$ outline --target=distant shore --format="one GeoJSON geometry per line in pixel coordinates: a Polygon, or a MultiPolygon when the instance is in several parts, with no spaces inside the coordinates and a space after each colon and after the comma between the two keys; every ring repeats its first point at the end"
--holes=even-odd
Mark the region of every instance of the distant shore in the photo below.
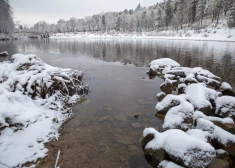
{"type": "Polygon", "coordinates": [[[142,39],[156,39],[177,40],[184,40],[203,41],[207,41],[228,42],[235,42],[235,29],[222,28],[218,29],[214,28],[204,28],[206,29],[195,31],[197,30],[180,30],[176,31],[172,30],[156,32],[145,32],[139,33],[135,32],[131,33],[122,33],[114,32],[110,33],[94,32],[84,32],[75,33],[71,32],[65,33],[55,33],[50,36],[51,39],[68,39],[89,38],[115,38],[142,39]]]}

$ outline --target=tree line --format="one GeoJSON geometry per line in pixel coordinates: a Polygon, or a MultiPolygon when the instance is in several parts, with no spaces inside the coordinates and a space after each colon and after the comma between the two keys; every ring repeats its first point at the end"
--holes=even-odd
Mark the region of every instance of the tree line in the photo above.
{"type": "Polygon", "coordinates": [[[57,23],[53,24],[49,24],[44,21],[38,22],[34,26],[29,29],[33,31],[44,32],[87,32],[98,31],[107,32],[111,31],[122,32],[145,32],[158,30],[177,29],[182,29],[186,27],[201,27],[206,25],[210,22],[218,23],[221,18],[227,21],[227,26],[231,27],[235,27],[235,0],[164,0],[164,1],[155,5],[151,6],[147,8],[143,7],[139,4],[134,10],[125,10],[121,12],[110,12],[98,14],[94,15],[90,17],[86,17],[82,19],[72,18],[66,21],[67,20],[60,19],[57,23]]]}
{"type": "Polygon", "coordinates": [[[0,0],[0,33],[11,34],[14,30],[13,13],[11,6],[9,4],[9,0],[0,0]]]}

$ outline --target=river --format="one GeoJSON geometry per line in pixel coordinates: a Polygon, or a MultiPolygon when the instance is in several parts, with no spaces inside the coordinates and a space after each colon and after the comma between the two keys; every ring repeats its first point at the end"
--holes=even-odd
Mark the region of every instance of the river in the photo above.
{"type": "MultiPolygon", "coordinates": [[[[74,117],[62,127],[60,140],[48,144],[47,147],[50,149],[49,156],[41,161],[38,167],[54,167],[56,157],[59,149],[61,152],[59,166],[71,168],[80,167],[131,167],[135,168],[150,167],[144,157],[139,141],[142,136],[143,129],[147,127],[152,127],[161,129],[162,120],[155,117],[155,112],[154,108],[157,102],[155,96],[160,91],[159,87],[163,80],[157,78],[153,79],[149,79],[146,73],[150,61],[159,58],[169,57],[180,63],[183,66],[193,67],[200,66],[210,71],[219,76],[225,81],[229,82],[234,88],[235,84],[235,43],[219,42],[185,41],[175,40],[115,39],[72,39],[60,40],[52,39],[26,39],[14,41],[0,42],[0,52],[4,51],[8,51],[10,55],[17,53],[22,53],[26,54],[33,53],[50,65],[81,70],[85,71],[84,84],[89,84],[90,91],[85,102],[73,107],[74,117]],[[140,115],[136,119],[135,115],[140,115]]],[[[0,58],[0,62],[10,58],[0,58]]]]}

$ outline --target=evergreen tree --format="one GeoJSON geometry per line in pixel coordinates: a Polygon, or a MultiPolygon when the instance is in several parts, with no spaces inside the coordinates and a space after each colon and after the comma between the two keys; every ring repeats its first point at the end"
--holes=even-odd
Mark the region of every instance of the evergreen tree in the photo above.
{"type": "Polygon", "coordinates": [[[200,20],[200,24],[202,24],[203,19],[205,15],[206,1],[207,0],[199,0],[197,9],[197,13],[196,17],[199,22],[200,20]]]}
{"type": "Polygon", "coordinates": [[[173,17],[173,7],[172,0],[167,0],[165,6],[165,23],[167,28],[169,26],[171,21],[173,17]]]}
{"type": "Polygon", "coordinates": [[[102,31],[106,31],[106,22],[105,15],[103,15],[102,18],[102,31]]]}
{"type": "Polygon", "coordinates": [[[214,3],[214,16],[216,20],[217,24],[218,24],[219,19],[221,12],[221,11],[223,7],[223,2],[222,4],[223,0],[215,0],[214,3]]]}
{"type": "Polygon", "coordinates": [[[157,11],[157,13],[156,24],[158,29],[162,26],[163,18],[162,14],[163,16],[162,12],[163,13],[161,8],[159,7],[157,11]]]}
{"type": "Polygon", "coordinates": [[[140,10],[141,8],[141,7],[140,3],[139,3],[135,10],[136,11],[140,10]]]}
{"type": "Polygon", "coordinates": [[[5,33],[9,34],[13,33],[14,29],[13,14],[11,7],[9,4],[9,0],[0,0],[0,33],[5,33]]]}
{"type": "Polygon", "coordinates": [[[147,27],[147,21],[146,12],[145,10],[142,14],[141,19],[141,26],[143,31],[145,31],[147,27]]]}
{"type": "Polygon", "coordinates": [[[188,22],[192,24],[193,23],[195,22],[196,18],[196,14],[197,10],[198,0],[189,0],[190,2],[190,6],[189,15],[188,20],[189,18],[188,22]]]}
{"type": "Polygon", "coordinates": [[[184,14],[184,9],[186,8],[185,5],[185,0],[179,0],[178,5],[176,12],[176,17],[178,21],[178,22],[180,25],[181,29],[183,29],[184,16],[183,12],[184,14]]]}
{"type": "Polygon", "coordinates": [[[116,25],[116,31],[120,31],[121,23],[121,19],[122,18],[118,17],[116,25]]]}
{"type": "Polygon", "coordinates": [[[230,28],[233,27],[235,27],[235,2],[234,2],[231,9],[230,10],[229,18],[228,25],[230,28]]]}

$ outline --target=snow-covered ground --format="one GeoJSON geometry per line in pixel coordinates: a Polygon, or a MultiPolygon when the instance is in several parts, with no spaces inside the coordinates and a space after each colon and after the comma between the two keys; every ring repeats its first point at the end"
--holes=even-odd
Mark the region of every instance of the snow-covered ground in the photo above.
{"type": "Polygon", "coordinates": [[[211,24],[208,26],[199,30],[189,29],[191,28],[176,30],[168,30],[156,32],[145,32],[139,33],[135,32],[131,33],[120,33],[116,32],[108,33],[95,32],[77,33],[58,33],[54,34],[49,38],[56,39],[75,38],[73,39],[82,38],[118,38],[139,39],[164,39],[183,40],[187,40],[208,41],[221,41],[234,42],[235,40],[235,28],[231,29],[226,26],[224,22],[221,22],[221,23],[217,25],[211,24]]]}
{"type": "Polygon", "coordinates": [[[58,131],[63,122],[67,120],[72,115],[70,106],[76,103],[81,99],[78,93],[82,88],[81,84],[82,72],[69,69],[62,69],[55,67],[46,64],[34,55],[27,55],[17,54],[12,56],[13,62],[4,62],[0,63],[0,143],[0,167],[5,167],[2,165],[6,165],[9,167],[22,167],[22,164],[29,162],[35,162],[40,158],[47,156],[48,149],[45,148],[44,144],[54,139],[58,139],[59,135],[58,131]]]}

